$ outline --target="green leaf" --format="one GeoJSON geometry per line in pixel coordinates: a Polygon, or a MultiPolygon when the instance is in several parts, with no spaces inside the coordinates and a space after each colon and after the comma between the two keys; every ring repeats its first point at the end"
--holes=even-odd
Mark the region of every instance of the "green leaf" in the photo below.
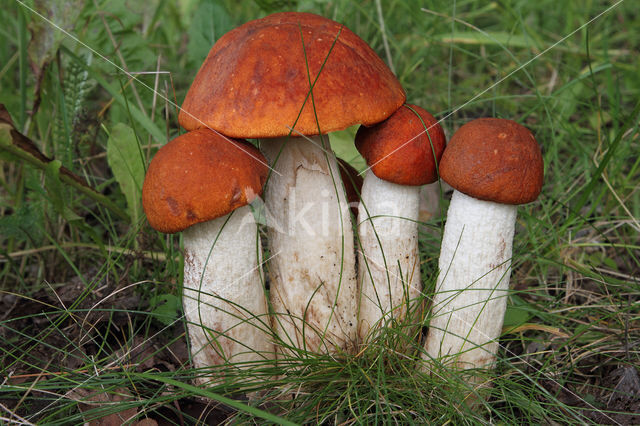
{"type": "Polygon", "coordinates": [[[514,295],[511,298],[512,304],[508,305],[505,314],[503,327],[513,327],[521,325],[525,323],[534,316],[533,307],[523,299],[518,296],[514,295]]]}
{"type": "Polygon", "coordinates": [[[356,132],[359,126],[353,126],[344,130],[333,132],[330,135],[331,146],[337,157],[341,158],[348,162],[358,170],[364,170],[367,166],[366,162],[357,150],[354,143],[356,132]]]}
{"type": "Polygon", "coordinates": [[[151,315],[160,322],[165,325],[171,325],[178,317],[180,312],[181,306],[180,298],[170,294],[160,294],[150,299],[151,315]]]}
{"type": "Polygon", "coordinates": [[[526,323],[532,316],[528,311],[516,306],[508,306],[505,314],[503,327],[508,327],[517,326],[526,323]]]}
{"type": "Polygon", "coordinates": [[[188,36],[187,58],[197,64],[201,64],[207,56],[211,48],[218,38],[235,27],[234,22],[225,8],[219,1],[213,0],[209,0],[200,3],[194,14],[188,30],[188,36]]]}
{"type": "Polygon", "coordinates": [[[131,219],[135,225],[142,215],[141,196],[142,184],[144,179],[145,171],[145,162],[139,142],[131,128],[123,123],[117,123],[112,130],[107,143],[107,158],[109,165],[120,188],[125,197],[127,204],[127,210],[131,219]]]}

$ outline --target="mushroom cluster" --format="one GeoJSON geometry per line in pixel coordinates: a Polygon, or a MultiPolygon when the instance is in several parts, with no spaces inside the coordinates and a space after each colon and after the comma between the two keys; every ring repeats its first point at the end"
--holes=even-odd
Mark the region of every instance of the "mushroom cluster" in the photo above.
{"type": "Polygon", "coordinates": [[[463,368],[484,366],[492,363],[504,314],[517,204],[534,201],[542,185],[542,158],[532,133],[510,120],[478,119],[460,128],[445,149],[445,133],[435,118],[420,106],[405,104],[406,94],[394,74],[364,41],[344,26],[314,14],[285,12],[248,22],[221,37],[208,54],[184,100],[178,121],[187,132],[161,148],[151,162],[143,187],[143,205],[151,226],[162,232],[184,231],[184,268],[183,301],[194,366],[249,365],[262,360],[294,361],[309,354],[347,354],[376,338],[381,328],[402,322],[423,295],[418,244],[421,189],[441,178],[455,188],[443,237],[440,270],[424,354],[428,360],[439,359],[463,368]],[[339,165],[327,135],[360,123],[354,143],[370,168],[364,180],[346,163],[339,165]],[[266,208],[269,278],[267,287],[262,274],[262,246],[250,204],[264,193],[266,208]],[[258,148],[243,139],[256,139],[258,148]]]}
{"type": "Polygon", "coordinates": [[[280,348],[290,347],[291,351],[336,353],[353,349],[356,339],[357,292],[354,238],[347,199],[336,158],[331,149],[328,133],[357,124],[372,125],[385,119],[405,102],[405,93],[395,76],[371,48],[349,29],[329,19],[308,13],[287,12],[274,14],[245,24],[227,33],[217,41],[198,73],[184,101],[179,118],[180,124],[187,130],[208,127],[228,136],[260,139],[260,148],[269,162],[271,171],[265,192],[268,225],[270,290],[275,332],[282,341],[280,348]]]}

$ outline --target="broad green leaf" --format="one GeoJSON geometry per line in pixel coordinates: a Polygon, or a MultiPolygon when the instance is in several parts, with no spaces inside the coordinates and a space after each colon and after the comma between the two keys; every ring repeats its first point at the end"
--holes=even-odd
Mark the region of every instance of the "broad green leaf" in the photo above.
{"type": "Polygon", "coordinates": [[[337,157],[341,158],[349,163],[358,170],[363,170],[367,167],[365,160],[360,155],[355,146],[355,137],[358,126],[353,126],[344,130],[333,132],[329,134],[332,149],[335,153],[337,157]]]}
{"type": "Polygon", "coordinates": [[[504,327],[508,327],[517,326],[525,323],[534,316],[534,308],[530,304],[520,297],[516,295],[512,295],[510,299],[512,303],[507,306],[504,319],[504,327]]]}
{"type": "Polygon", "coordinates": [[[134,224],[139,220],[142,214],[141,197],[141,191],[145,173],[145,162],[139,142],[131,128],[122,123],[117,123],[111,131],[107,144],[107,160],[116,180],[118,183],[122,192],[125,196],[127,204],[127,210],[134,224]]]}
{"type": "Polygon", "coordinates": [[[155,319],[165,325],[170,325],[178,318],[181,307],[181,299],[171,294],[160,294],[150,299],[151,313],[155,319]]]}
{"type": "Polygon", "coordinates": [[[211,48],[218,38],[227,32],[234,28],[234,21],[221,3],[215,0],[208,0],[200,3],[195,12],[188,30],[189,42],[188,41],[187,51],[188,59],[197,64],[202,63],[207,56],[211,48]]]}
{"type": "Polygon", "coordinates": [[[532,316],[529,311],[517,306],[508,306],[505,313],[504,322],[504,327],[508,327],[515,326],[522,324],[529,320],[532,316]]]}

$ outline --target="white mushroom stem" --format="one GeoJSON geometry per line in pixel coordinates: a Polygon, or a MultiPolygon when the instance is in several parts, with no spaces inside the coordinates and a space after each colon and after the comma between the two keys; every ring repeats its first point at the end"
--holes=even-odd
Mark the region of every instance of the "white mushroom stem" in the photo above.
{"type": "Polygon", "coordinates": [[[420,295],[422,289],[418,245],[418,218],[420,198],[420,187],[400,185],[381,180],[370,171],[364,180],[358,214],[359,255],[358,268],[358,281],[361,289],[359,307],[358,332],[359,338],[363,341],[373,336],[370,331],[383,327],[388,320],[402,321],[408,310],[420,295]]]}
{"type": "Polygon", "coordinates": [[[494,362],[505,314],[509,285],[511,257],[516,215],[516,206],[478,200],[454,190],[448,213],[443,238],[439,263],[439,275],[431,309],[432,313],[425,347],[428,357],[439,360],[444,364],[450,364],[460,369],[482,368],[490,365],[494,362]]]}
{"type": "MultiPolygon", "coordinates": [[[[269,270],[271,279],[270,298],[274,314],[274,329],[285,345],[315,353],[333,353],[349,349],[355,339],[356,287],[354,240],[348,205],[335,156],[326,136],[309,138],[281,138],[262,141],[261,148],[273,168],[265,192],[270,250],[269,270]]],[[[289,356],[293,353],[285,350],[289,356]]]]}
{"type": "MultiPolygon", "coordinates": [[[[184,231],[183,237],[185,253],[184,269],[183,302],[191,346],[192,362],[197,369],[220,365],[235,366],[241,368],[255,367],[258,362],[274,358],[274,349],[267,310],[267,301],[262,283],[261,260],[261,247],[256,224],[249,206],[244,206],[225,216],[206,222],[194,225],[184,231]]],[[[210,380],[199,379],[200,384],[210,380]]]]}

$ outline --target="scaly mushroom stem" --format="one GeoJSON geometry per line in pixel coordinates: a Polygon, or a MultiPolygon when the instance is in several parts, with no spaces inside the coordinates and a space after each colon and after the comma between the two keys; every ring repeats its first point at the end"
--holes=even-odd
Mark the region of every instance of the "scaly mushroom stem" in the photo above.
{"type": "Polygon", "coordinates": [[[480,368],[491,365],[494,361],[506,309],[516,214],[516,206],[475,199],[458,191],[454,191],[448,212],[443,238],[439,263],[440,270],[432,306],[432,315],[425,347],[427,356],[439,360],[444,364],[452,364],[461,369],[480,368]]]}
{"type": "MultiPolygon", "coordinates": [[[[240,368],[255,367],[256,362],[273,358],[275,353],[269,328],[266,298],[262,284],[260,263],[261,247],[256,224],[249,206],[243,206],[225,216],[194,225],[184,231],[184,247],[185,251],[183,297],[184,310],[187,321],[193,362],[196,369],[220,365],[236,366],[240,368]]],[[[201,383],[208,382],[203,377],[197,380],[201,383]]]]}
{"type": "Polygon", "coordinates": [[[270,250],[271,301],[274,312],[274,330],[287,345],[310,352],[333,353],[348,349],[355,339],[356,287],[354,242],[348,205],[334,154],[332,154],[327,135],[308,138],[281,138],[262,141],[261,148],[274,170],[270,175],[265,192],[270,250]]]}
{"type": "Polygon", "coordinates": [[[383,326],[389,320],[402,321],[411,305],[420,294],[422,289],[418,248],[418,218],[420,195],[420,186],[408,186],[395,184],[378,178],[370,171],[364,179],[358,215],[359,220],[358,231],[360,243],[358,281],[361,289],[358,325],[358,336],[363,342],[369,337],[371,331],[383,326]]]}

